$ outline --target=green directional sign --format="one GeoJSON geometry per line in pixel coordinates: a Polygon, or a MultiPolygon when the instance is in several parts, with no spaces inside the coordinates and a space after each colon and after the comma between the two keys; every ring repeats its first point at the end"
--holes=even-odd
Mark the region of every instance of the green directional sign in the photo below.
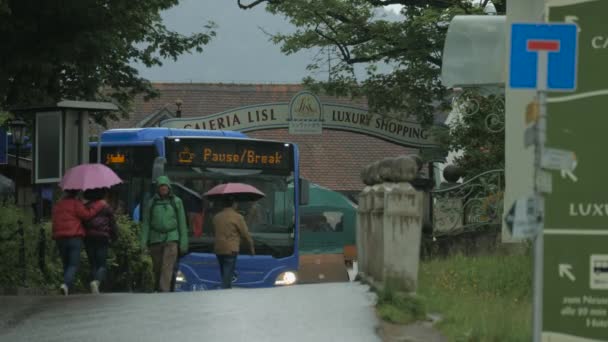
{"type": "MultiPolygon", "coordinates": [[[[597,1],[573,0],[560,2],[549,7],[549,22],[574,22],[579,26],[578,55],[578,76],[576,93],[551,93],[548,100],[547,148],[573,152],[575,161],[563,159],[564,164],[571,167],[551,171],[553,182],[552,194],[546,194],[545,207],[544,240],[543,341],[559,342],[592,341],[608,341],[608,157],[606,151],[608,143],[608,25],[600,13],[608,13],[608,1],[597,1]]],[[[559,164],[557,158],[554,164],[559,164]]]]}

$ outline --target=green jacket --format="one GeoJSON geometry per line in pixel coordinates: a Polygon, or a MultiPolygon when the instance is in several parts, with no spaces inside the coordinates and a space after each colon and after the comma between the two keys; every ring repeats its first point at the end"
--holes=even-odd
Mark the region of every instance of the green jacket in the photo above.
{"type": "MultiPolygon", "coordinates": [[[[152,244],[174,241],[179,242],[180,253],[186,253],[188,249],[188,229],[184,207],[180,198],[170,193],[169,197],[165,199],[156,194],[148,201],[143,212],[141,239],[142,247],[146,247],[152,244]]],[[[156,180],[157,186],[166,185],[171,188],[169,177],[161,176],[156,180]]]]}

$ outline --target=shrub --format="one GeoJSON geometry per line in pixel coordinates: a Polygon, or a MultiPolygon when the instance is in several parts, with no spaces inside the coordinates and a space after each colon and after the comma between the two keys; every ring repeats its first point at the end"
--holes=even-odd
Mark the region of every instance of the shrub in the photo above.
{"type": "MultiPolygon", "coordinates": [[[[39,225],[31,225],[32,219],[23,210],[11,205],[0,206],[0,287],[11,289],[22,286],[50,291],[55,291],[62,282],[63,275],[62,266],[55,242],[52,238],[52,226],[50,222],[44,222],[39,225]],[[20,261],[21,238],[19,232],[19,222],[22,222],[25,244],[25,268],[21,266],[20,261]],[[22,278],[25,269],[25,283],[22,278]]],[[[139,245],[139,226],[125,217],[120,216],[118,220],[118,240],[112,244],[109,255],[107,281],[103,286],[104,291],[121,292],[147,292],[153,289],[152,263],[150,257],[143,253],[139,245]]],[[[75,292],[88,292],[91,279],[90,268],[84,249],[81,253],[81,261],[75,284],[75,292]]]]}
{"type": "Polygon", "coordinates": [[[124,216],[118,216],[118,223],[119,230],[117,241],[113,243],[108,261],[109,267],[107,288],[113,291],[125,291],[148,292],[152,291],[154,283],[152,260],[148,254],[143,253],[139,243],[140,229],[140,225],[135,223],[124,216]]]}
{"type": "Polygon", "coordinates": [[[15,205],[5,204],[0,207],[0,287],[11,289],[20,286],[47,289],[51,282],[48,276],[61,271],[61,266],[58,262],[54,263],[48,263],[52,254],[50,248],[51,244],[50,233],[44,230],[44,226],[36,226],[31,223],[33,218],[15,205]],[[19,229],[23,228],[24,246],[24,257],[25,268],[21,264],[20,256],[21,244],[21,235],[19,229]],[[44,269],[48,272],[42,273],[40,265],[40,260],[46,260],[44,269]],[[40,251],[44,254],[44,258],[40,258],[40,251]],[[44,244],[46,248],[41,249],[44,244]]]}

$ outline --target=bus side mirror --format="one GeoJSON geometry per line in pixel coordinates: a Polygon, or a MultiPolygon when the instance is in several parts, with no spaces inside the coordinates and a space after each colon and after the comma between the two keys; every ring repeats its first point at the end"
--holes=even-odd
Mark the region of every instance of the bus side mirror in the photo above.
{"type": "Polygon", "coordinates": [[[307,205],[309,202],[309,194],[310,184],[308,180],[301,178],[299,180],[299,189],[300,201],[300,205],[307,205]]]}
{"type": "Polygon", "coordinates": [[[152,180],[154,181],[159,177],[164,175],[165,171],[165,167],[166,159],[163,157],[156,157],[153,164],[152,175],[152,180]]]}

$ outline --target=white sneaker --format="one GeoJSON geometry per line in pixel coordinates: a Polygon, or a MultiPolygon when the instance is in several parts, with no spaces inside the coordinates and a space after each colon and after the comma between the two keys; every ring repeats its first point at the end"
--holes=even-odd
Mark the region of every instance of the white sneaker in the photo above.
{"type": "Polygon", "coordinates": [[[99,294],[99,285],[100,285],[99,281],[93,281],[90,283],[91,293],[94,294],[99,294]]]}
{"type": "Polygon", "coordinates": [[[62,295],[67,296],[68,296],[69,292],[68,288],[66,284],[62,284],[60,287],[60,292],[61,290],[62,295]]]}

